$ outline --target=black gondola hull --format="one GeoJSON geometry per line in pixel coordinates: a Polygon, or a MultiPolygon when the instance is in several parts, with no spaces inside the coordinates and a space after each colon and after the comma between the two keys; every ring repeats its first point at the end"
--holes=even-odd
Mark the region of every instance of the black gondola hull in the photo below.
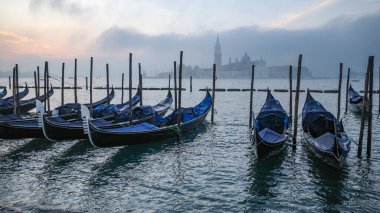
{"type": "MultiPolygon", "coordinates": [[[[88,132],[89,139],[92,144],[97,147],[112,147],[119,146],[134,145],[146,143],[156,143],[165,140],[177,138],[178,136],[177,126],[175,125],[150,131],[118,133],[103,131],[91,125],[89,120],[89,134],[88,132]]],[[[185,133],[193,129],[200,124],[204,120],[207,115],[208,111],[196,119],[182,124],[181,127],[181,133],[185,133]]]]}
{"type": "Polygon", "coordinates": [[[311,152],[318,157],[328,165],[329,165],[336,168],[341,169],[344,165],[347,157],[343,157],[343,156],[339,159],[336,158],[333,154],[328,152],[324,152],[315,147],[310,141],[312,138],[312,136],[306,132],[304,132],[304,141],[311,152]]]}
{"type": "Polygon", "coordinates": [[[45,137],[49,140],[53,141],[70,140],[80,139],[84,139],[87,137],[84,133],[83,126],[70,126],[62,124],[57,124],[49,121],[49,117],[48,119],[44,114],[43,119],[43,133],[45,137]]]}
{"type": "Polygon", "coordinates": [[[286,142],[288,139],[289,138],[285,138],[285,139],[274,144],[265,142],[264,140],[257,135],[253,137],[253,143],[255,147],[255,153],[257,158],[259,159],[272,156],[277,154],[283,150],[286,146],[286,142]]]}
{"type": "Polygon", "coordinates": [[[39,127],[37,120],[35,120],[35,125],[31,125],[25,126],[8,124],[5,122],[1,122],[0,125],[0,138],[5,139],[13,139],[32,138],[43,138],[44,136],[42,130],[43,129],[39,127]]]}

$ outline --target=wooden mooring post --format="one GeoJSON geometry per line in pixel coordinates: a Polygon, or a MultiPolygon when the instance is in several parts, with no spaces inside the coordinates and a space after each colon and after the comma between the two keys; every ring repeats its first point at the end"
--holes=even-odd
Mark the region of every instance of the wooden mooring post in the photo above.
{"type": "MultiPolygon", "coordinates": [[[[93,102],[92,91],[93,87],[92,82],[93,84],[93,57],[91,57],[90,60],[90,111],[89,109],[91,115],[93,111],[93,105],[92,107],[93,102]]],[[[87,77],[85,78],[87,79],[87,77]]],[[[85,81],[87,82],[87,80],[85,81]]]]}
{"type": "Polygon", "coordinates": [[[88,90],[88,77],[86,75],[85,79],[86,83],[86,90],[88,90]]]}
{"type": "MultiPolygon", "coordinates": [[[[47,76],[46,78],[47,74],[47,70],[46,63],[45,61],[44,68],[44,74],[43,72],[44,78],[44,88],[43,88],[44,96],[46,99],[47,92],[46,94],[47,82],[47,76]]],[[[44,111],[47,112],[47,101],[45,98],[44,105],[44,111]]]]}
{"type": "Polygon", "coordinates": [[[48,96],[44,96],[47,98],[47,104],[48,116],[52,115],[51,114],[50,109],[50,96],[48,95],[49,91],[50,82],[49,80],[50,76],[49,73],[49,69],[48,62],[45,62],[46,72],[46,95],[48,96]]]}
{"type": "Polygon", "coordinates": [[[9,89],[11,89],[11,76],[9,76],[9,89]]]}
{"type": "Polygon", "coordinates": [[[369,93],[368,102],[369,100],[368,108],[369,106],[368,113],[368,120],[367,139],[367,158],[371,157],[372,137],[372,121],[373,103],[373,82],[374,60],[374,56],[370,56],[368,61],[369,71],[368,77],[369,77],[369,93]]]}
{"type": "Polygon", "coordinates": [[[16,83],[16,69],[14,66],[13,71],[13,78],[12,83],[13,87],[12,87],[13,103],[13,114],[17,114],[16,97],[16,86],[17,88],[16,83]]]}
{"type": "Polygon", "coordinates": [[[177,83],[176,68],[176,61],[174,61],[174,96],[175,108],[176,111],[178,103],[177,96],[177,83]]]}
{"type": "MultiPolygon", "coordinates": [[[[181,101],[182,81],[183,57],[183,51],[180,51],[180,57],[179,74],[179,83],[178,100],[178,136],[180,135],[181,127],[182,116],[181,113],[182,109],[181,108],[181,101]]],[[[179,140],[179,137],[178,138],[179,140]]]]}
{"type": "Polygon", "coordinates": [[[250,97],[249,114],[249,129],[253,128],[252,127],[253,115],[253,93],[254,79],[254,75],[255,65],[252,65],[251,77],[250,88],[250,97]]]}
{"type": "Polygon", "coordinates": [[[212,107],[211,112],[212,110],[211,115],[211,122],[213,125],[214,121],[214,114],[215,108],[214,110],[215,98],[215,89],[216,73],[216,64],[213,64],[213,79],[212,94],[212,107]]]}
{"type": "Polygon", "coordinates": [[[121,103],[123,103],[124,97],[124,73],[122,73],[122,78],[121,91],[122,89],[121,94],[121,103]]]}
{"type": "Polygon", "coordinates": [[[290,124],[292,124],[293,117],[292,112],[293,114],[292,106],[293,102],[292,98],[293,100],[292,91],[292,65],[290,65],[289,68],[289,114],[290,124]]]}
{"type": "Polygon", "coordinates": [[[19,100],[20,102],[19,93],[19,79],[18,64],[16,64],[16,114],[19,115],[20,115],[20,111],[19,100]]]}
{"type": "Polygon", "coordinates": [[[346,85],[346,89],[345,104],[345,113],[347,113],[348,107],[348,93],[350,82],[350,68],[348,68],[347,79],[346,85]]]}
{"type": "Polygon", "coordinates": [[[357,157],[360,158],[362,157],[362,147],[364,134],[365,120],[365,116],[367,103],[368,99],[367,100],[368,92],[368,88],[369,74],[368,69],[369,71],[369,66],[367,66],[367,70],[365,76],[364,90],[364,94],[363,107],[361,116],[360,129],[358,143],[357,157]]]}
{"type": "Polygon", "coordinates": [[[341,100],[341,93],[342,77],[343,67],[343,63],[340,63],[339,66],[339,74],[338,91],[338,95],[337,112],[337,119],[339,122],[340,118],[340,114],[341,100]]]}
{"type": "Polygon", "coordinates": [[[139,74],[138,78],[139,76],[139,84],[138,84],[140,95],[140,106],[144,105],[143,104],[142,89],[142,78],[141,67],[141,63],[138,63],[139,74]]]}
{"type": "Polygon", "coordinates": [[[168,90],[171,90],[171,75],[169,73],[169,79],[168,86],[168,90]]]}
{"type": "Polygon", "coordinates": [[[297,76],[296,92],[295,99],[294,116],[294,121],[293,138],[293,147],[295,147],[297,142],[298,121],[298,110],[299,100],[300,84],[301,76],[302,58],[302,54],[300,54],[298,59],[297,76]]]}
{"type": "Polygon", "coordinates": [[[129,124],[132,125],[132,53],[129,53],[129,113],[128,111],[129,115],[128,115],[129,117],[129,124]]]}
{"type": "Polygon", "coordinates": [[[34,77],[35,91],[35,95],[37,99],[38,95],[38,91],[37,93],[38,89],[37,78],[37,74],[35,70],[34,72],[34,77]]]}
{"type": "Polygon", "coordinates": [[[64,75],[65,63],[62,63],[62,69],[61,84],[61,106],[65,105],[64,104],[64,75]]]}
{"type": "Polygon", "coordinates": [[[77,97],[77,59],[75,59],[74,64],[74,102],[76,103],[78,102],[77,97]]]}
{"type": "Polygon", "coordinates": [[[106,67],[106,77],[107,83],[106,81],[107,96],[107,104],[110,105],[110,100],[109,93],[110,95],[109,90],[109,65],[107,62],[106,67]]]}
{"type": "Polygon", "coordinates": [[[40,70],[38,65],[37,68],[37,85],[38,89],[37,92],[38,92],[37,96],[40,96],[40,70]]]}
{"type": "Polygon", "coordinates": [[[192,92],[192,76],[190,76],[190,92],[192,92]]]}

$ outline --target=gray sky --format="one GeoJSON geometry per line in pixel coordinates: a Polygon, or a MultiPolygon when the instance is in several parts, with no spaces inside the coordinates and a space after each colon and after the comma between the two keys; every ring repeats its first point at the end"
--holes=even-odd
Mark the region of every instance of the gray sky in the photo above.
{"type": "Polygon", "coordinates": [[[253,59],[262,58],[266,59],[268,65],[282,65],[295,64],[299,53],[304,55],[304,65],[310,67],[316,76],[336,74],[340,61],[358,71],[364,70],[369,55],[375,55],[375,65],[379,64],[377,59],[380,55],[380,14],[380,0],[374,0],[269,0],[265,1],[253,0],[210,0],[206,1],[198,0],[186,1],[176,0],[115,0],[111,1],[95,0],[31,0],[27,1],[1,0],[0,8],[0,70],[9,70],[17,62],[22,71],[32,71],[46,60],[50,61],[50,69],[59,74],[61,62],[66,62],[67,69],[72,70],[74,58],[78,58],[80,70],[85,76],[88,72],[90,55],[95,57],[95,73],[105,73],[105,63],[110,63],[111,73],[125,72],[128,68],[128,53],[133,52],[134,67],[141,61],[143,69],[149,74],[171,70],[173,60],[178,60],[180,50],[184,50],[184,63],[188,65],[198,65],[209,68],[213,62],[213,47],[218,33],[221,41],[223,62],[227,63],[229,58],[240,58],[246,51],[253,59]]]}

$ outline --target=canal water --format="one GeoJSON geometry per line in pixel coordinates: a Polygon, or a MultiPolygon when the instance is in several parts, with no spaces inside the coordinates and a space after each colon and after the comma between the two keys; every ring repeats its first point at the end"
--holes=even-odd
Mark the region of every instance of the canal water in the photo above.
{"type": "MultiPolygon", "coordinates": [[[[160,143],[112,148],[95,148],[86,140],[52,142],[42,139],[0,140],[0,211],[43,211],[106,212],[145,211],[159,212],[176,211],[206,212],[281,211],[326,211],[380,212],[380,127],[377,115],[378,96],[375,97],[373,128],[372,157],[367,159],[364,144],[362,160],[356,157],[357,146],[352,144],[346,166],[340,171],[324,164],[307,149],[300,132],[296,148],[288,147],[281,153],[268,159],[256,160],[249,137],[248,121],[249,117],[249,92],[216,92],[215,113],[215,124],[211,124],[209,115],[203,124],[189,133],[182,136],[180,141],[164,141],[160,143]]],[[[183,105],[192,106],[202,99],[206,93],[198,90],[212,85],[210,80],[193,79],[193,92],[189,93],[189,79],[184,79],[183,105]]],[[[344,102],[345,94],[342,93],[342,117],[347,134],[357,142],[359,133],[360,115],[352,112],[344,113],[344,102]]],[[[301,89],[337,89],[337,79],[329,80],[302,80],[301,89]]],[[[337,94],[316,93],[312,95],[335,115],[337,110],[337,94]]],[[[254,88],[287,89],[288,80],[266,80],[257,79],[254,88]]],[[[228,80],[218,79],[216,88],[249,88],[249,80],[228,80]]],[[[144,91],[144,104],[154,104],[166,97],[166,91],[144,91]]],[[[254,112],[258,113],[266,97],[266,92],[254,92],[254,112]]],[[[167,87],[167,79],[144,79],[144,85],[148,87],[167,87]]],[[[288,109],[288,93],[273,92],[274,96],[288,109]]],[[[80,101],[86,103],[89,99],[89,92],[84,89],[79,91],[80,101]]],[[[52,100],[53,107],[60,105],[60,90],[56,90],[52,100]]],[[[106,90],[94,90],[94,101],[105,96],[106,90]]],[[[73,90],[66,90],[65,94],[66,102],[73,102],[73,90]]],[[[352,82],[355,89],[362,90],[364,82],[352,82]]],[[[105,86],[105,79],[95,79],[95,86],[105,86]]],[[[113,103],[120,103],[121,91],[117,90],[113,103]]],[[[300,113],[307,93],[300,93],[300,113]]],[[[110,78],[113,86],[120,86],[119,78],[110,78]]],[[[0,79],[1,85],[8,85],[7,79],[0,79]]],[[[32,85],[32,79],[21,79],[20,82],[27,81],[32,85]]],[[[53,85],[60,86],[59,82],[52,80],[53,85]]],[[[84,86],[84,79],[80,79],[79,85],[84,86]]],[[[35,95],[32,89],[28,99],[35,95]]],[[[124,97],[128,97],[126,91],[124,97]]]]}

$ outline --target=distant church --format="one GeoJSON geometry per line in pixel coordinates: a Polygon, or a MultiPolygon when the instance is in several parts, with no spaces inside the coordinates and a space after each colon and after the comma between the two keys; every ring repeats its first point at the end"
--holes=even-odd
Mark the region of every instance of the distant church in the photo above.
{"type": "Polygon", "coordinates": [[[266,61],[262,59],[256,61],[252,61],[249,55],[245,52],[240,61],[237,57],[233,63],[230,57],[228,64],[222,64],[222,50],[218,34],[214,50],[214,62],[216,65],[216,69],[221,73],[223,77],[234,78],[242,78],[251,76],[252,65],[255,65],[255,72],[257,77],[262,78],[268,78],[268,72],[266,68],[266,61]]]}

